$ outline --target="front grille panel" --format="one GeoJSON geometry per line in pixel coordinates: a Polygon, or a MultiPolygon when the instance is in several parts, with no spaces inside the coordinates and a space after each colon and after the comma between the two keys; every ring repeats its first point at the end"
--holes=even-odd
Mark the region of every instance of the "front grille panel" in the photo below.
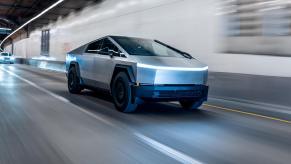
{"type": "Polygon", "coordinates": [[[198,90],[199,91],[155,91],[154,93],[154,97],[163,98],[174,98],[178,97],[181,98],[185,97],[183,98],[192,97],[202,97],[202,91],[198,90]]]}
{"type": "Polygon", "coordinates": [[[196,86],[189,89],[189,88],[185,90],[181,89],[162,89],[157,89],[152,93],[154,94],[153,97],[160,98],[180,98],[197,97],[203,97],[205,92],[207,92],[207,89],[205,87],[201,86],[196,86]]]}

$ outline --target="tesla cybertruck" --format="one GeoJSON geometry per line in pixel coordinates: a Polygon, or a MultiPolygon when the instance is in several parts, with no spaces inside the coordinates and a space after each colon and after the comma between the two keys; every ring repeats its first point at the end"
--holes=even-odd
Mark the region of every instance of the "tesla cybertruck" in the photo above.
{"type": "Polygon", "coordinates": [[[201,106],[204,101],[207,101],[208,93],[207,79],[208,75],[208,66],[200,62],[187,53],[181,51],[168,45],[156,40],[119,36],[107,36],[89,43],[68,53],[66,60],[66,66],[68,82],[68,88],[69,92],[76,94],[80,93],[83,89],[96,89],[108,91],[112,96],[116,109],[122,112],[134,112],[138,106],[144,102],[153,101],[157,102],[172,101],[179,101],[181,105],[184,109],[196,109],[201,106]]]}

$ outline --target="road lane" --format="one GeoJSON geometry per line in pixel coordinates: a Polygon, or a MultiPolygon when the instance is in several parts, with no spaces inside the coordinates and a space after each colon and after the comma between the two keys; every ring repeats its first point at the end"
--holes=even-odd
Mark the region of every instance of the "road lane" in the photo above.
{"type": "MultiPolygon", "coordinates": [[[[61,122],[66,125],[72,121],[76,132],[72,134],[88,138],[88,133],[84,129],[90,129],[101,128],[103,133],[93,137],[89,134],[91,140],[94,141],[103,138],[113,138],[107,142],[104,141],[103,147],[109,146],[119,147],[122,155],[114,151],[110,155],[115,158],[104,159],[108,162],[117,162],[113,159],[125,158],[130,162],[135,162],[137,161],[145,163],[149,160],[157,162],[176,162],[147,145],[139,142],[134,136],[127,133],[137,132],[187,155],[205,163],[285,163],[290,161],[291,143],[290,139],[291,133],[290,125],[265,119],[247,116],[235,113],[215,110],[202,110],[198,112],[188,112],[182,111],[176,104],[148,104],[144,106],[135,114],[122,114],[116,111],[113,106],[108,95],[90,91],[86,91],[79,95],[72,95],[67,92],[65,74],[56,73],[33,69],[29,67],[21,65],[10,66],[4,65],[5,69],[12,71],[24,78],[29,80],[54,93],[67,99],[71,102],[89,112],[111,121],[119,127],[114,133],[106,132],[116,128],[109,127],[94,121],[88,125],[82,125],[90,119],[80,113],[72,115],[73,110],[68,109],[67,105],[61,103],[57,103],[53,99],[43,104],[47,105],[50,104],[55,109],[43,109],[47,107],[36,105],[39,100],[38,91],[33,92],[26,90],[21,91],[21,88],[16,88],[19,95],[25,95],[25,98],[29,98],[30,103],[23,105],[34,109],[28,111],[32,120],[47,120],[38,128],[46,132],[45,136],[51,142],[58,145],[67,158],[75,162],[81,162],[74,157],[79,157],[88,163],[93,163],[97,156],[90,151],[108,154],[108,151],[101,149],[97,143],[93,144],[85,144],[79,148],[82,139],[74,136],[74,144],[68,139],[64,133],[64,127],[52,124],[61,122]],[[136,143],[140,146],[139,151],[135,151],[135,145],[130,142],[136,143]],[[78,150],[73,150],[64,147],[74,148],[78,150]],[[156,153],[144,153],[148,151],[156,153]],[[122,137],[111,137],[121,135],[122,137]],[[135,152],[134,155],[128,152],[135,152]]],[[[13,84],[19,85],[16,79],[9,77],[13,84]]],[[[47,99],[52,99],[47,96],[43,95],[47,99]]],[[[7,88],[10,85],[0,87],[7,88]]]]}
{"type": "MultiPolygon", "coordinates": [[[[1,150],[16,149],[18,145],[25,144],[25,149],[17,151],[13,150],[1,155],[0,163],[7,163],[80,163],[84,164],[89,163],[107,163],[108,160],[111,163],[177,163],[173,159],[164,155],[158,151],[152,149],[136,139],[134,135],[119,128],[115,128],[99,120],[89,116],[78,110],[73,109],[73,106],[60,101],[46,92],[37,88],[31,84],[27,84],[22,80],[16,78],[3,71],[4,77],[0,79],[1,83],[2,97],[5,98],[5,95],[10,92],[12,93],[1,103],[7,106],[1,106],[1,111],[14,109],[19,115],[32,123],[22,123],[28,128],[24,128],[18,124],[12,127],[8,127],[7,135],[15,135],[9,130],[15,128],[20,130],[14,133],[20,139],[13,142],[8,142],[5,135],[3,137],[1,150]],[[37,140],[30,136],[34,135],[39,137],[42,142],[33,143],[37,140]],[[13,88],[8,88],[5,92],[4,88],[8,84],[10,87],[13,82],[13,88]],[[15,160],[11,159],[11,156],[15,156],[15,160]],[[35,149],[40,151],[34,152],[35,149]],[[35,157],[40,156],[40,158],[35,157]]],[[[10,124],[15,124],[22,120],[15,114],[10,114],[11,120],[6,121],[10,124]]],[[[1,115],[4,117],[9,117],[4,114],[1,115]]]]}

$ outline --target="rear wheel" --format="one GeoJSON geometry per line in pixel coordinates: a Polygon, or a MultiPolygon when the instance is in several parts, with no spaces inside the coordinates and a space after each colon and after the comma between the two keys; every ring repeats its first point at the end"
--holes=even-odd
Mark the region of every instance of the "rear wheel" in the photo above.
{"type": "Polygon", "coordinates": [[[133,103],[132,100],[134,100],[132,96],[132,91],[130,86],[130,82],[128,77],[126,73],[124,72],[120,72],[115,76],[112,84],[111,91],[113,99],[115,106],[118,111],[126,113],[130,113],[136,111],[137,105],[138,104],[134,101],[133,103]]]}
{"type": "Polygon", "coordinates": [[[68,75],[68,88],[69,92],[75,94],[79,94],[81,92],[82,88],[80,83],[80,79],[77,75],[77,72],[75,67],[71,67],[69,70],[68,75]]]}
{"type": "Polygon", "coordinates": [[[203,101],[198,100],[194,101],[196,100],[183,100],[179,101],[179,102],[183,109],[190,110],[195,110],[199,108],[203,103],[203,101]]]}

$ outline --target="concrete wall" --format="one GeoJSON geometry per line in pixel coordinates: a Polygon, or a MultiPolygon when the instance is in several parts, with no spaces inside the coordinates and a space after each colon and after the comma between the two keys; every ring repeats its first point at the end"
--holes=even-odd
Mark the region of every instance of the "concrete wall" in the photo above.
{"type": "Polygon", "coordinates": [[[265,36],[258,36],[256,37],[228,37],[223,40],[223,49],[229,52],[242,52],[250,54],[251,54],[274,55],[290,57],[291,55],[291,46],[290,48],[291,41],[291,37],[289,36],[275,36],[271,37],[265,36]]]}
{"type": "Polygon", "coordinates": [[[7,46],[6,46],[4,50],[7,52],[13,53],[12,52],[12,45],[11,44],[7,46]]]}
{"type": "MultiPolygon", "coordinates": [[[[107,0],[102,3],[95,6],[88,7],[79,13],[72,13],[66,18],[59,20],[55,23],[43,28],[51,30],[50,50],[50,56],[58,60],[65,60],[65,56],[66,52],[104,35],[124,35],[158,39],[184,50],[193,53],[194,56],[203,60],[209,54],[213,54],[216,44],[216,23],[214,15],[215,7],[211,5],[216,1],[212,0],[197,1],[189,0],[122,0],[118,1],[114,0],[107,0]]],[[[18,56],[27,56],[29,58],[40,56],[40,45],[41,29],[30,32],[30,37],[26,39],[27,49],[27,55],[18,51],[18,56]]]]}
{"type": "MultiPolygon", "coordinates": [[[[99,37],[106,35],[124,35],[158,39],[182,50],[190,53],[196,58],[204,62],[209,65],[210,71],[275,76],[291,77],[291,60],[285,57],[254,55],[217,53],[226,46],[226,41],[222,34],[223,28],[223,22],[221,16],[216,15],[219,0],[123,0],[118,1],[114,0],[106,0],[102,3],[88,8],[79,13],[73,13],[64,19],[60,19],[55,23],[43,28],[51,30],[50,50],[50,57],[56,60],[63,61],[67,52],[99,37]]],[[[29,58],[40,56],[40,44],[41,30],[36,30],[31,33],[29,38],[24,40],[27,43],[15,43],[15,50],[16,55],[23,56],[29,58]],[[26,44],[26,51],[19,48],[26,44]]]]}
{"type": "Polygon", "coordinates": [[[28,43],[26,39],[22,39],[22,40],[15,42],[13,47],[14,49],[13,48],[13,53],[19,56],[20,57],[26,58],[27,56],[27,51],[30,49],[27,44],[28,43]]]}

